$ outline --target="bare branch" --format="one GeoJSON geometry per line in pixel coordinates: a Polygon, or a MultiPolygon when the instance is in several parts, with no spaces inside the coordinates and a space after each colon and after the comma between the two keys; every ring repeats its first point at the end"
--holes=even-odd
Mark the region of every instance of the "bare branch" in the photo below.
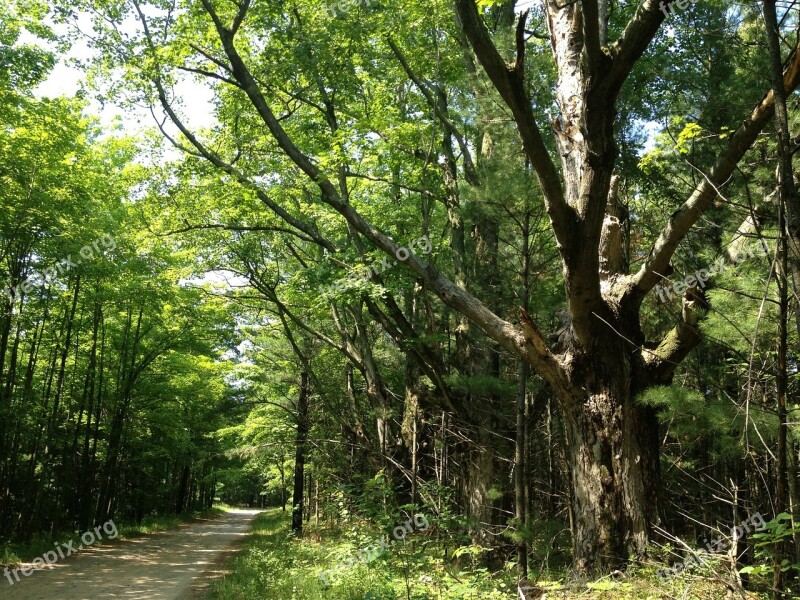
{"type": "Polygon", "coordinates": [[[200,54],[207,59],[226,71],[230,72],[230,67],[223,61],[215,57],[208,52],[204,50],[198,46],[190,43],[188,46],[200,54]]]}
{"type": "Polygon", "coordinates": [[[157,233],[156,236],[163,237],[175,235],[192,231],[217,229],[221,230],[241,232],[253,232],[266,231],[284,233],[291,235],[310,243],[316,243],[316,241],[308,237],[301,235],[296,231],[288,228],[271,226],[238,226],[222,224],[202,224],[198,225],[188,225],[182,228],[162,233],[157,233]]]}
{"type": "Polygon", "coordinates": [[[187,72],[201,75],[209,78],[213,78],[224,82],[235,87],[239,87],[238,83],[233,80],[221,75],[203,69],[197,68],[179,66],[178,69],[187,72]]]}
{"type": "Polygon", "coordinates": [[[410,192],[418,193],[422,195],[434,198],[438,198],[438,196],[427,189],[417,187],[404,184],[381,177],[377,177],[369,175],[356,173],[348,170],[345,176],[359,179],[363,179],[369,181],[388,184],[410,192]]]}
{"type": "Polygon", "coordinates": [[[243,0],[239,5],[239,9],[236,16],[234,18],[230,31],[232,35],[236,33],[240,27],[245,17],[250,5],[250,0],[243,0]]]}

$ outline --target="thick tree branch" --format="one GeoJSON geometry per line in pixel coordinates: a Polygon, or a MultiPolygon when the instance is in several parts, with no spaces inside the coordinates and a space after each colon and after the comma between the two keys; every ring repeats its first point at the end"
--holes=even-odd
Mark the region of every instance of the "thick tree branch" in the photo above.
{"type": "Polygon", "coordinates": [[[526,43],[525,32],[525,27],[530,11],[528,10],[521,15],[517,24],[515,35],[516,51],[516,56],[513,71],[520,80],[524,80],[525,54],[526,43]]]}
{"type": "Polygon", "coordinates": [[[661,6],[668,7],[672,0],[667,0],[662,4],[661,0],[642,0],[633,16],[626,26],[621,36],[610,48],[611,64],[600,84],[607,97],[609,105],[613,105],[622,86],[638,60],[646,50],[666,16],[661,6]]]}
{"type": "Polygon", "coordinates": [[[600,20],[598,4],[598,0],[583,0],[582,4],[583,10],[583,26],[585,45],[584,50],[586,55],[590,73],[595,73],[600,62],[602,55],[600,37],[600,20]]]}
{"type": "MultiPolygon", "coordinates": [[[[631,279],[630,286],[626,292],[638,304],[644,297],[661,279],[661,274],[668,271],[671,258],[678,245],[684,238],[694,224],[718,195],[717,189],[724,184],[734,171],[737,165],[774,113],[774,101],[773,92],[771,89],[762,99],[751,113],[730,137],[727,148],[714,164],[709,173],[697,186],[689,198],[671,217],[651,249],[647,259],[641,268],[631,279]]],[[[800,84],[800,53],[796,47],[784,71],[784,87],[788,94],[800,84]]]]}
{"type": "Polygon", "coordinates": [[[208,52],[204,50],[200,47],[194,44],[189,43],[189,47],[191,48],[200,54],[208,60],[213,63],[220,67],[224,70],[230,73],[230,67],[223,61],[215,57],[208,52]]]}
{"type": "Polygon", "coordinates": [[[236,16],[235,16],[230,29],[231,35],[235,35],[239,28],[243,22],[247,12],[250,6],[250,0],[242,0],[238,5],[238,9],[236,16]]]}
{"type": "Polygon", "coordinates": [[[655,350],[643,354],[644,361],[650,372],[651,381],[656,384],[668,384],[676,368],[683,360],[700,342],[702,338],[698,326],[700,319],[705,313],[708,307],[705,299],[696,288],[690,288],[684,293],[681,318],[678,324],[664,337],[655,350]]]}

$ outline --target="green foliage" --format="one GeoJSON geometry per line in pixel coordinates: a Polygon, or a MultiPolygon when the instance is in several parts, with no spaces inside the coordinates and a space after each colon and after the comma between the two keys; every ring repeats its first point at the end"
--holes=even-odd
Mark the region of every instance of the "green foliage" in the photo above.
{"type": "Polygon", "coordinates": [[[38,38],[37,42],[52,41],[56,38],[52,32],[44,23],[44,17],[48,11],[48,3],[37,0],[4,0],[0,6],[0,116],[6,116],[4,103],[19,102],[26,96],[27,88],[32,88],[42,81],[55,64],[55,56],[53,52],[25,38],[32,37],[38,38]]]}
{"type": "Polygon", "coordinates": [[[735,458],[742,455],[744,451],[740,445],[740,432],[744,422],[743,417],[736,408],[717,396],[704,397],[700,392],[680,385],[652,387],[639,396],[638,401],[658,409],[662,420],[669,424],[671,436],[682,442],[691,443],[701,432],[712,440],[713,451],[720,460],[735,458]]]}
{"type": "Polygon", "coordinates": [[[430,598],[453,599],[502,599],[515,598],[515,588],[508,573],[491,574],[484,567],[461,569],[444,560],[436,542],[419,536],[409,535],[404,542],[394,542],[390,550],[371,562],[350,568],[342,566],[341,561],[355,554],[361,547],[351,538],[323,538],[321,543],[305,540],[295,540],[287,535],[287,523],[279,511],[271,510],[258,516],[254,525],[254,533],[243,553],[230,564],[231,573],[215,585],[210,597],[228,600],[247,600],[265,597],[298,600],[316,600],[321,597],[336,600],[363,600],[367,598],[393,600],[398,597],[426,600],[430,598]],[[319,575],[333,567],[337,569],[331,586],[326,586],[319,575]]]}
{"type": "MultiPolygon", "coordinates": [[[[519,367],[500,347],[441,305],[406,266],[394,263],[377,278],[348,278],[385,257],[335,211],[266,127],[258,110],[222,64],[227,51],[202,3],[142,1],[154,38],[146,41],[134,4],[120,0],[56,2],[55,20],[63,24],[83,12],[93,16],[91,79],[98,97],[133,107],[171,99],[179,117],[195,98],[180,91],[187,82],[202,82],[212,96],[213,127],[168,132],[181,155],[148,133],[137,140],[105,137],[80,99],[34,100],[30,91],[53,67],[58,39],[45,25],[48,3],[18,0],[0,16],[0,214],[0,284],[14,286],[79,250],[105,232],[118,241],[100,260],[26,293],[5,321],[3,339],[19,340],[8,401],[0,406],[4,468],[18,483],[10,499],[18,523],[25,508],[42,496],[34,529],[77,520],[102,489],[105,502],[136,522],[164,516],[186,488],[235,503],[286,504],[294,464],[300,370],[313,376],[306,464],[324,529],[326,547],[287,538],[275,512],[260,519],[255,542],[220,589],[220,597],[342,597],[501,597],[513,593],[510,571],[490,572],[488,564],[511,566],[507,539],[528,541],[539,576],[568,560],[566,527],[553,516],[566,514],[570,500],[555,489],[569,479],[558,457],[563,425],[558,408],[547,407],[546,439],[538,396],[528,452],[553,459],[547,474],[538,464],[531,471],[554,487],[531,501],[545,505],[551,518],[534,519],[490,548],[469,538],[481,520],[461,514],[482,501],[492,514],[506,514],[519,367]],[[341,569],[339,562],[396,525],[399,512],[429,511],[437,536],[410,539],[370,564],[341,569]],[[501,444],[475,442],[443,408],[441,382],[501,444]],[[470,449],[497,454],[481,498],[471,499],[470,449]],[[421,506],[411,506],[407,464],[411,447],[420,452],[413,476],[421,506]],[[323,590],[313,572],[325,564],[337,570],[333,589],[323,590]],[[84,505],[66,506],[74,478],[83,475],[84,505]],[[427,351],[424,374],[416,373],[415,351],[427,351]],[[29,376],[20,356],[32,356],[29,376]],[[31,34],[51,45],[29,44],[31,34]]],[[[537,181],[507,111],[468,49],[449,2],[375,1],[333,14],[321,0],[251,3],[235,43],[294,147],[335,184],[348,205],[401,244],[430,235],[430,265],[448,277],[458,276],[496,314],[515,323],[520,304],[535,304],[536,319],[555,326],[564,295],[561,264],[537,181]],[[448,109],[448,129],[408,70],[434,92],[438,110],[448,109]],[[473,151],[479,187],[467,181],[466,149],[473,151]],[[444,148],[455,131],[465,140],[455,153],[444,148]],[[463,234],[463,265],[453,249],[463,234]]],[[[675,15],[661,28],[616,103],[626,260],[634,273],[661,230],[729,141],[732,130],[769,85],[759,14],[745,3],[707,0],[675,15]]],[[[649,389],[640,399],[663,423],[664,459],[667,494],[698,498],[711,464],[733,473],[755,438],[771,444],[779,428],[768,404],[775,384],[776,296],[770,264],[753,260],[717,276],[707,290],[714,311],[699,325],[707,339],[676,373],[673,386],[649,389]]],[[[732,233],[773,185],[772,142],[765,135],[673,259],[676,279],[723,256],[732,233]]],[[[533,7],[526,37],[525,81],[539,123],[554,122],[552,91],[557,82],[540,8],[533,7]]],[[[645,353],[673,326],[681,309],[678,298],[660,304],[648,299],[633,344],[645,353]]],[[[516,56],[512,3],[482,0],[477,4],[504,61],[516,56]]],[[[610,13],[609,40],[618,38],[637,3],[616,3],[610,13]]],[[[626,582],[594,582],[591,593],[635,594],[626,582]]],[[[234,18],[236,3],[210,2],[226,24],[234,18]]],[[[542,127],[545,145],[555,150],[554,127],[542,127]]],[[[768,223],[760,233],[775,237],[776,227],[768,223]]],[[[532,375],[529,392],[544,385],[532,375]]]]}
{"type": "MultiPolygon", "coordinates": [[[[775,558],[777,550],[787,543],[791,543],[800,533],[800,524],[794,523],[791,515],[785,512],[777,515],[767,523],[762,531],[752,534],[752,538],[755,542],[755,558],[756,564],[744,566],[739,573],[771,577],[775,567],[775,558]]],[[[781,558],[779,569],[785,573],[800,573],[800,563],[792,564],[787,558],[781,558]]]]}
{"type": "Polygon", "coordinates": [[[486,375],[464,376],[455,374],[447,377],[447,381],[453,390],[459,391],[466,394],[473,394],[478,396],[502,398],[507,400],[512,399],[517,395],[517,383],[486,375]]]}

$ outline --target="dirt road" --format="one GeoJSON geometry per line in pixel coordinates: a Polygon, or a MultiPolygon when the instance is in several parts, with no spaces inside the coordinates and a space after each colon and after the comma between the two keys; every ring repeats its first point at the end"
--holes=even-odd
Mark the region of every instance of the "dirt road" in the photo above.
{"type": "Polygon", "coordinates": [[[142,600],[186,600],[202,597],[202,591],[213,577],[221,573],[222,563],[238,550],[238,543],[250,533],[253,520],[258,511],[236,510],[214,519],[191,523],[172,531],[150,535],[105,546],[91,547],[56,563],[52,568],[34,572],[28,577],[20,576],[20,581],[11,585],[3,575],[0,581],[0,597],[4,600],[87,600],[119,598],[142,600]]]}

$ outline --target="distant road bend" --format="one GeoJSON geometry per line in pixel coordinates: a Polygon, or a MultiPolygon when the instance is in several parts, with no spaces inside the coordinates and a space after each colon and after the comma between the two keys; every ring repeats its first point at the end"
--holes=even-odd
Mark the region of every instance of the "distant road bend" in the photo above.
{"type": "Polygon", "coordinates": [[[5,576],[0,581],[0,598],[7,600],[90,600],[120,598],[156,600],[186,600],[198,598],[214,577],[221,575],[223,563],[239,549],[239,543],[251,532],[253,520],[259,511],[253,510],[234,510],[216,518],[185,524],[175,530],[149,535],[104,546],[90,547],[55,564],[52,569],[39,570],[11,586],[5,576]]]}

